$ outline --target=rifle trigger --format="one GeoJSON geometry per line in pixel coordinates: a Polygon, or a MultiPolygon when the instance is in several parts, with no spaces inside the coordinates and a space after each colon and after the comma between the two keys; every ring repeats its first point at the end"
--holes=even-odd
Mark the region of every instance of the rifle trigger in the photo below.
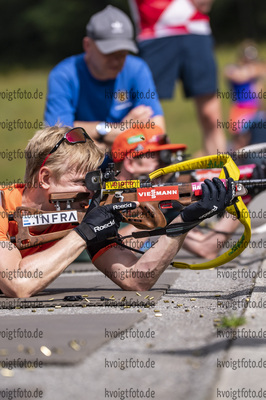
{"type": "Polygon", "coordinates": [[[122,195],[123,191],[119,191],[115,192],[115,196],[114,194],[115,198],[119,199],[122,203],[124,200],[124,196],[122,195]]]}

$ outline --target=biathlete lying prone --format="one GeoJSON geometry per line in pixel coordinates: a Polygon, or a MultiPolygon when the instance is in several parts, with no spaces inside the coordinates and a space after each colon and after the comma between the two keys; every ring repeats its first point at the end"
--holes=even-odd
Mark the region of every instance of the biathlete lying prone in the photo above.
{"type": "MultiPolygon", "coordinates": [[[[37,235],[44,233],[73,228],[62,240],[20,250],[13,243],[10,251],[11,238],[17,234],[18,228],[16,222],[9,220],[8,214],[15,212],[17,207],[23,206],[45,211],[55,211],[54,204],[49,203],[49,197],[52,193],[79,192],[88,194],[88,200],[72,204],[73,208],[85,210],[89,200],[93,198],[93,192],[89,191],[85,184],[85,176],[87,172],[96,170],[103,160],[103,155],[92,140],[82,128],[59,127],[55,126],[38,131],[29,142],[26,148],[27,153],[36,154],[33,158],[28,157],[26,161],[25,184],[15,185],[1,189],[0,226],[0,271],[26,270],[33,273],[37,270],[43,273],[38,278],[16,277],[11,280],[1,278],[0,283],[0,288],[5,295],[11,297],[29,297],[41,291],[60,275],[86,248],[94,265],[122,288],[126,290],[148,290],[152,287],[180,249],[185,238],[186,234],[180,234],[176,236],[161,236],[157,243],[140,258],[136,257],[132,252],[121,247],[112,239],[118,235],[118,230],[122,217],[120,210],[130,210],[136,208],[136,202],[113,204],[99,207],[96,201],[92,200],[83,220],[77,227],[70,223],[60,224],[49,224],[31,227],[31,233],[37,235]],[[132,274],[127,274],[126,279],[121,279],[121,274],[125,275],[125,271],[150,272],[143,278],[137,273],[133,279],[132,274]],[[3,242],[9,246],[2,246],[3,242]]],[[[186,207],[171,223],[191,222],[205,219],[223,211],[232,202],[234,195],[234,181],[229,178],[228,190],[217,177],[212,181],[206,180],[202,188],[204,194],[200,200],[186,207]]]]}

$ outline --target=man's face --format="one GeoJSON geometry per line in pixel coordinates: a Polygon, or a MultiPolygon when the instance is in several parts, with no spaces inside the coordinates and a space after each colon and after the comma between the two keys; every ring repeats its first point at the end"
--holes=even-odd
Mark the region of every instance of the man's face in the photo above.
{"type": "Polygon", "coordinates": [[[86,54],[85,59],[88,67],[93,76],[97,79],[102,80],[115,79],[119,72],[122,70],[128,51],[123,50],[108,54],[104,54],[100,52],[95,43],[91,39],[87,38],[85,39],[89,39],[89,45],[85,48],[86,54]]]}
{"type": "Polygon", "coordinates": [[[51,176],[50,183],[49,194],[54,193],[73,192],[84,193],[89,194],[85,198],[78,202],[71,203],[71,207],[74,209],[81,209],[85,207],[89,204],[89,199],[91,199],[93,195],[93,192],[88,190],[85,183],[85,176],[75,171],[65,172],[57,182],[51,176]]]}
{"type": "Polygon", "coordinates": [[[152,172],[159,168],[161,166],[160,163],[159,152],[150,152],[146,154],[144,154],[138,158],[133,158],[132,161],[132,165],[134,168],[134,174],[133,172],[134,177],[133,179],[137,178],[142,175],[148,175],[152,172]]]}

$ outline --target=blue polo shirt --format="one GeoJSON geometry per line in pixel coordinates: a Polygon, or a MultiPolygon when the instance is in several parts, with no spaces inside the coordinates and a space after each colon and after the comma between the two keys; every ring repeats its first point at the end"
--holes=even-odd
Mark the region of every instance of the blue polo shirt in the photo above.
{"type": "Polygon", "coordinates": [[[89,71],[84,59],[84,54],[79,54],[68,58],[56,65],[50,73],[48,81],[48,89],[44,119],[46,124],[51,126],[60,123],[63,125],[73,126],[74,120],[85,121],[96,121],[119,122],[128,114],[130,110],[139,105],[145,105],[149,106],[153,109],[154,115],[164,115],[160,104],[151,73],[146,63],[140,58],[130,55],[127,56],[123,68],[115,79],[101,81],[94,78],[89,71]]]}

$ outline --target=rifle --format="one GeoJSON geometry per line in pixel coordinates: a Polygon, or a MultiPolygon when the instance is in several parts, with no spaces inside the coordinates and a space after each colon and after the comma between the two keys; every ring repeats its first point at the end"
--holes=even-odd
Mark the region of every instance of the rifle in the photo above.
{"type": "MultiPolygon", "coordinates": [[[[245,147],[238,150],[229,152],[228,155],[236,162],[240,172],[239,180],[256,179],[262,179],[266,177],[266,143],[258,143],[260,144],[250,145],[245,147]],[[256,159],[256,163],[253,163],[254,159],[256,159]]],[[[199,181],[203,181],[206,179],[212,179],[219,176],[221,172],[221,168],[214,168],[210,169],[198,169],[191,171],[185,172],[181,175],[179,174],[175,177],[176,181],[187,182],[199,181]]],[[[249,188],[248,195],[251,197],[257,195],[262,189],[255,186],[249,188]]]]}
{"type": "MultiPolygon", "coordinates": [[[[136,232],[131,235],[135,237],[143,237],[168,233],[174,229],[173,225],[168,226],[169,221],[180,212],[182,208],[200,199],[202,182],[183,183],[169,182],[162,184],[153,183],[156,177],[179,170],[181,171],[189,169],[189,166],[196,167],[210,168],[214,167],[221,169],[225,160],[231,160],[229,156],[225,155],[223,160],[216,156],[208,157],[184,162],[158,170],[151,174],[148,181],[130,180],[121,182],[116,179],[117,173],[114,168],[114,164],[110,164],[104,173],[98,170],[87,173],[85,180],[88,189],[97,193],[101,197],[100,205],[108,204],[123,201],[140,201],[140,206],[136,209],[123,214],[123,221],[131,224],[140,229],[146,229],[146,232],[136,232]]],[[[56,212],[48,212],[21,207],[17,208],[15,213],[8,218],[18,223],[18,234],[10,239],[20,250],[45,243],[60,239],[69,233],[71,229],[32,236],[29,230],[30,227],[52,223],[64,223],[79,224],[82,220],[86,210],[73,210],[70,203],[82,200],[89,195],[85,193],[60,193],[50,195],[50,202],[55,204],[56,212]]],[[[266,188],[266,179],[259,179],[255,180],[248,180],[236,181],[236,194],[238,204],[242,196],[246,195],[248,190],[255,187],[259,190],[266,188]]],[[[175,226],[176,232],[182,232],[181,226],[175,226]]],[[[179,225],[191,229],[183,224],[179,225]]],[[[226,178],[224,182],[226,186],[226,178]]]]}

